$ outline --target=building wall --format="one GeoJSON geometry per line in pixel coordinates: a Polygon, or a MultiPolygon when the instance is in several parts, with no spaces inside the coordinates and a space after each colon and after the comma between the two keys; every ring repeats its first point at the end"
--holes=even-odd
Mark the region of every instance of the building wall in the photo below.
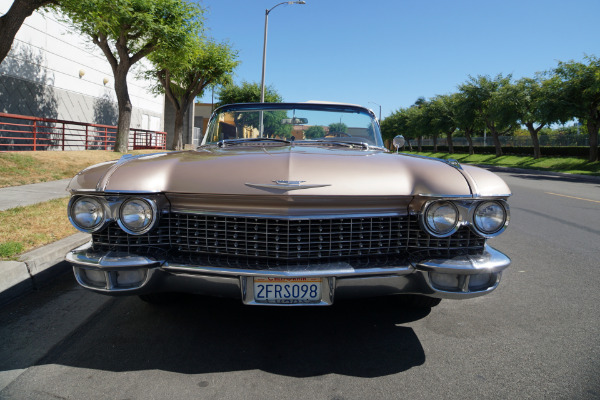
{"type": "MultiPolygon", "coordinates": [[[[34,12],[24,23],[17,35],[10,52],[0,65],[0,112],[83,122],[113,125],[117,124],[118,112],[112,70],[101,50],[86,37],[74,32],[52,12],[34,12]]],[[[164,96],[155,96],[148,91],[149,83],[136,77],[136,67],[128,74],[128,85],[133,108],[131,128],[163,130],[164,126],[163,119],[164,96]]],[[[4,14],[11,6],[13,0],[0,0],[0,14],[4,14]]]]}

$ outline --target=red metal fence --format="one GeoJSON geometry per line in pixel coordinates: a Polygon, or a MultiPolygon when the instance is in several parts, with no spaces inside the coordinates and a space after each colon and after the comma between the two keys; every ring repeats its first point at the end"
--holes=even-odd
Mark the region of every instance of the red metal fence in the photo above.
{"type": "MultiPolygon", "coordinates": [[[[0,113],[0,151],[8,151],[31,150],[35,151],[46,150],[113,150],[117,130],[116,126],[103,125],[34,117],[11,114],[0,113]]],[[[133,150],[144,149],[166,149],[166,132],[137,129],[130,129],[128,148],[133,150]]]]}

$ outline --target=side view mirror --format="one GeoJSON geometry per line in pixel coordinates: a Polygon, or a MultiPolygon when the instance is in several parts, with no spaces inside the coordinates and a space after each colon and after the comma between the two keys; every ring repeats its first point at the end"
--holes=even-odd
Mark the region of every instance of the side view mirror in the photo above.
{"type": "Polygon", "coordinates": [[[397,152],[399,152],[399,148],[403,147],[405,143],[405,140],[403,136],[402,135],[398,135],[394,137],[392,143],[395,148],[396,148],[397,152]]]}

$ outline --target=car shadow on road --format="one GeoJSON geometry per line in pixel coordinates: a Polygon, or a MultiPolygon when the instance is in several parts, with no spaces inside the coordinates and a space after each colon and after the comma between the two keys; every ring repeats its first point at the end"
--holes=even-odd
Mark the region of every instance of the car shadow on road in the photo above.
{"type": "Polygon", "coordinates": [[[144,303],[136,297],[114,299],[104,310],[49,353],[39,364],[55,364],[117,372],[155,369],[187,374],[209,373],[259,369],[270,373],[295,377],[306,377],[336,374],[358,377],[379,377],[404,371],[425,362],[425,355],[420,342],[413,329],[402,325],[426,317],[431,310],[414,311],[403,309],[399,301],[392,298],[383,298],[341,302],[330,307],[263,307],[243,306],[237,301],[190,296],[183,296],[166,306],[156,306],[144,303]]]}

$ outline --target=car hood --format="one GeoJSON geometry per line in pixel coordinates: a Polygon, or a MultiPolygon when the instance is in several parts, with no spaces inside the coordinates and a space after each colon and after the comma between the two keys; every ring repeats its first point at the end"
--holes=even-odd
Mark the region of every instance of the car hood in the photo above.
{"type": "Polygon", "coordinates": [[[125,158],[118,161],[99,164],[86,169],[73,178],[68,189],[72,192],[89,191],[131,193],[168,193],[245,195],[286,194],[292,196],[406,196],[423,195],[446,196],[466,196],[474,194],[482,196],[510,195],[510,191],[504,182],[494,174],[476,167],[468,166],[459,169],[440,160],[390,153],[379,150],[363,150],[296,145],[292,146],[241,146],[201,148],[197,151],[162,153],[125,158]]]}

